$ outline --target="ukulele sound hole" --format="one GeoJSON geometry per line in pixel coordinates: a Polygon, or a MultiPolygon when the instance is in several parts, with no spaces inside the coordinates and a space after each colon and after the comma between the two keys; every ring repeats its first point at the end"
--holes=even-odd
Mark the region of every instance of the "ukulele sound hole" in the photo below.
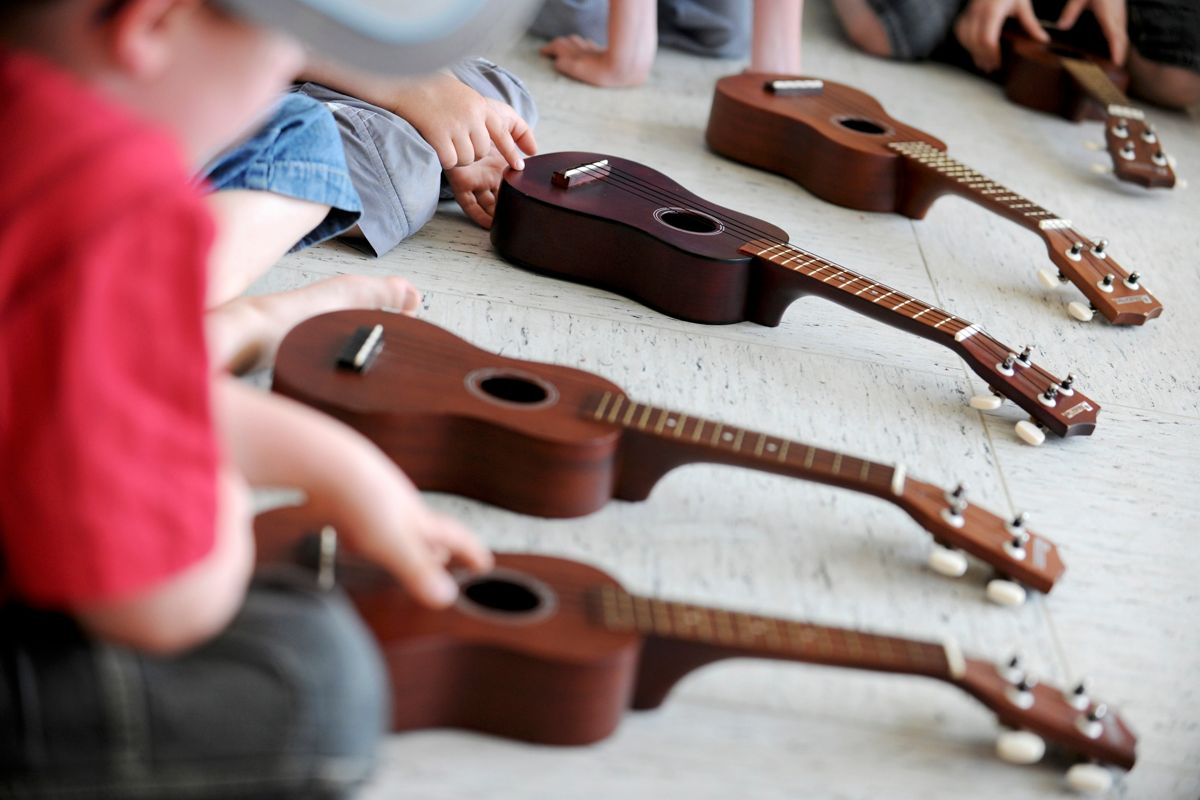
{"type": "Polygon", "coordinates": [[[715,235],[724,232],[724,225],[717,219],[709,215],[689,209],[674,207],[656,209],[654,213],[655,219],[664,225],[683,232],[699,235],[715,235]]]}
{"type": "Polygon", "coordinates": [[[525,624],[543,619],[555,611],[555,597],[549,587],[530,576],[509,569],[499,568],[488,575],[472,578],[461,584],[459,606],[462,611],[478,616],[525,624]]]}
{"type": "Polygon", "coordinates": [[[525,405],[543,402],[547,396],[547,391],[536,383],[519,378],[500,376],[483,380],[480,384],[480,388],[487,394],[493,397],[507,402],[525,405]]]}
{"type": "Polygon", "coordinates": [[[872,135],[880,135],[886,133],[887,129],[883,126],[869,119],[848,117],[836,120],[839,124],[848,129],[861,133],[872,135]]]}
{"type": "Polygon", "coordinates": [[[469,390],[483,399],[508,406],[527,409],[541,408],[554,404],[558,398],[558,393],[554,386],[534,375],[513,370],[482,369],[474,372],[467,376],[466,383],[469,390]]]}

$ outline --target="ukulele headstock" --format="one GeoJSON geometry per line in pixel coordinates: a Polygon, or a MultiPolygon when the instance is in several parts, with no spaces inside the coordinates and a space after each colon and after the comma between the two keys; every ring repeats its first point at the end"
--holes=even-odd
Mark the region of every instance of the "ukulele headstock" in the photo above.
{"type": "Polygon", "coordinates": [[[964,552],[992,565],[998,575],[988,584],[988,597],[997,603],[1015,605],[1024,599],[1023,584],[1042,592],[1049,592],[1065,570],[1056,547],[1051,541],[1028,529],[1024,514],[1009,521],[968,501],[962,484],[949,492],[933,484],[907,478],[902,488],[901,501],[910,515],[932,534],[937,547],[931,555],[930,566],[942,574],[953,577],[962,575],[966,567],[964,552]]]}
{"type": "Polygon", "coordinates": [[[1171,188],[1176,184],[1176,178],[1170,160],[1155,129],[1145,121],[1143,113],[1138,109],[1121,106],[1109,106],[1106,116],[1106,145],[1112,160],[1115,175],[1122,180],[1132,182],[1147,188],[1171,188]]]}
{"type": "MultiPolygon", "coordinates": [[[[1060,378],[1039,366],[1032,359],[1032,345],[1016,350],[1011,349],[983,332],[960,341],[960,353],[987,382],[995,394],[1013,401],[1030,415],[1032,420],[1017,422],[1017,434],[1029,444],[1040,444],[1044,437],[1043,428],[1061,437],[1090,434],[1096,427],[1100,406],[1080,391],[1072,374],[1060,378]]],[[[983,408],[973,400],[972,407],[983,408]]]]}
{"type": "MultiPolygon", "coordinates": [[[[1109,250],[1105,239],[1093,240],[1070,228],[1066,221],[1055,220],[1056,225],[1044,227],[1042,231],[1050,258],[1058,270],[1058,281],[1069,280],[1086,296],[1089,305],[1073,304],[1068,307],[1072,316],[1083,321],[1090,319],[1090,312],[1098,312],[1113,325],[1141,325],[1163,313],[1161,304],[1145,287],[1140,273],[1128,271],[1119,264],[1109,250]]],[[[1042,282],[1050,284],[1049,277],[1042,282]]]]}
{"type": "Polygon", "coordinates": [[[1002,725],[1011,730],[1000,736],[997,746],[1000,757],[1014,763],[1033,763],[1040,760],[1048,743],[1085,760],[1091,760],[1129,770],[1136,761],[1136,737],[1118,714],[1104,703],[1089,696],[1089,688],[1084,681],[1068,691],[1039,682],[1022,667],[1019,658],[1015,657],[1005,664],[994,664],[984,660],[964,658],[953,677],[956,683],[991,709],[1002,725]]]}

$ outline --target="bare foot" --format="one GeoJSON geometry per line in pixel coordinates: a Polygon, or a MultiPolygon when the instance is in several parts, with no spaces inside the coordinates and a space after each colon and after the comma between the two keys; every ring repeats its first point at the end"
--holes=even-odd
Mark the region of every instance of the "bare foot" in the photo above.
{"type": "Polygon", "coordinates": [[[637,86],[645,83],[649,75],[654,55],[653,48],[646,53],[637,52],[629,59],[617,59],[611,50],[606,50],[596,43],[576,35],[555,38],[539,50],[541,54],[554,60],[555,69],[562,74],[582,82],[601,87],[612,88],[637,86]]]}
{"type": "Polygon", "coordinates": [[[216,368],[239,374],[269,363],[286,333],[305,319],[327,312],[349,309],[394,309],[406,314],[413,314],[420,307],[421,295],[406,279],[396,276],[379,277],[355,275],[345,275],[323,280],[295,290],[273,294],[238,298],[209,311],[206,317],[206,329],[211,357],[216,368]]]}
{"type": "Polygon", "coordinates": [[[506,159],[494,146],[487,156],[470,165],[454,168],[446,171],[447,180],[456,200],[470,219],[484,229],[490,229],[495,210],[496,198],[501,180],[508,163],[506,159]]]}

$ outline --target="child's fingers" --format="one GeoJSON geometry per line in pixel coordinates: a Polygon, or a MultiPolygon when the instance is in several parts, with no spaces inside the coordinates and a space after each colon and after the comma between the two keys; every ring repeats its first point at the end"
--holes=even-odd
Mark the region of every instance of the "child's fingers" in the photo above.
{"type": "Polygon", "coordinates": [[[457,149],[451,137],[447,135],[427,140],[434,149],[436,154],[443,169],[451,169],[459,165],[459,157],[457,149]]]}
{"type": "Polygon", "coordinates": [[[1059,30],[1068,30],[1072,28],[1082,12],[1088,4],[1089,0],[1068,0],[1064,7],[1056,24],[1059,30]]]}
{"type": "Polygon", "coordinates": [[[475,156],[475,162],[484,157],[490,152],[492,143],[491,138],[491,131],[487,124],[490,115],[486,115],[482,125],[472,127],[469,133],[475,156]]]}
{"type": "MultiPolygon", "coordinates": [[[[1016,16],[1019,22],[1029,35],[1038,41],[1047,42],[1051,39],[1039,21],[1031,3],[1026,0],[1021,0],[1016,7],[1016,16]]],[[[991,38],[998,50],[998,45],[1001,27],[1005,19],[1000,19],[991,38]]],[[[999,60],[997,54],[997,66],[999,60]]]]}
{"type": "Polygon", "coordinates": [[[494,563],[493,556],[486,546],[472,533],[455,519],[436,514],[427,529],[428,535],[426,541],[431,550],[445,549],[451,554],[452,560],[465,566],[474,572],[485,572],[491,569],[494,563]]]}
{"type": "Polygon", "coordinates": [[[470,191],[455,192],[455,198],[468,218],[484,229],[490,229],[492,222],[492,214],[482,208],[475,194],[470,191]]]}
{"type": "Polygon", "coordinates": [[[466,166],[474,163],[476,159],[475,154],[475,149],[468,132],[464,130],[452,134],[452,141],[457,155],[457,159],[451,167],[444,168],[452,168],[458,166],[466,166]]]}

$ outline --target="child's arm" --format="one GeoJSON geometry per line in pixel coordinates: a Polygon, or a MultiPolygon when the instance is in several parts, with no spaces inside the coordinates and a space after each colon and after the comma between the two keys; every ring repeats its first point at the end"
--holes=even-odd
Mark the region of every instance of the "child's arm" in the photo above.
{"type": "Polygon", "coordinates": [[[413,485],[377,447],[346,425],[289,399],[266,393],[224,378],[217,420],[232,459],[252,485],[303,489],[311,517],[333,524],[348,547],[389,571],[423,605],[443,608],[455,599],[458,587],[446,570],[451,561],[475,570],[487,570],[493,563],[489,551],[460,524],[428,508],[413,485]]]}
{"type": "Polygon", "coordinates": [[[580,81],[601,87],[624,87],[640,85],[646,81],[652,68],[657,48],[657,3],[653,0],[610,0],[607,49],[577,35],[556,38],[541,48],[540,53],[554,60],[556,71],[580,81]]]}
{"type": "Polygon", "coordinates": [[[486,98],[448,73],[440,73],[419,79],[396,79],[370,75],[327,64],[309,66],[304,77],[389,110],[408,121],[435,150],[444,170],[471,164],[487,156],[494,145],[513,169],[523,169],[523,154],[535,154],[537,148],[532,129],[513,108],[498,100],[486,98]]]}
{"type": "Polygon", "coordinates": [[[750,72],[760,72],[798,74],[801,69],[801,35],[803,8],[803,0],[755,0],[754,6],[750,72]]]}

